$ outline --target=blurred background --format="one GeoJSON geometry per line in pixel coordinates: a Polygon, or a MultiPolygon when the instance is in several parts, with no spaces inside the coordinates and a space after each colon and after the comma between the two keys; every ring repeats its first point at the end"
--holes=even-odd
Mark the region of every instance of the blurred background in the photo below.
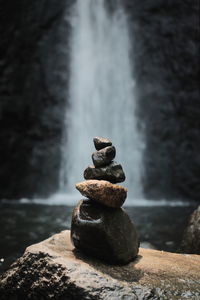
{"type": "Polygon", "coordinates": [[[13,260],[20,256],[28,245],[38,242],[61,230],[70,229],[72,209],[81,198],[74,190],[74,184],[83,179],[83,171],[91,161],[91,154],[94,150],[92,140],[93,136],[103,136],[111,139],[117,150],[117,160],[124,168],[128,180],[123,184],[129,188],[129,195],[125,207],[138,228],[143,246],[170,251],[178,251],[183,233],[189,216],[198,205],[200,196],[200,123],[199,72],[199,6],[197,0],[143,0],[71,0],[49,1],[0,0],[0,170],[0,271],[5,270],[13,260]]]}

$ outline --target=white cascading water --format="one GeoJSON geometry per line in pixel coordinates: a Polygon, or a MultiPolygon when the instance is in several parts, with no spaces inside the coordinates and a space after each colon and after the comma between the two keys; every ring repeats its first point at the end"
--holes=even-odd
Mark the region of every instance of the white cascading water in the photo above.
{"type": "Polygon", "coordinates": [[[91,162],[91,153],[95,151],[93,143],[93,137],[98,136],[102,136],[111,139],[117,150],[116,161],[122,165],[126,175],[126,180],[123,185],[128,187],[128,194],[130,198],[138,199],[142,197],[141,177],[142,163],[141,165],[143,143],[138,132],[137,123],[135,115],[136,107],[136,100],[134,92],[134,80],[132,74],[132,63],[129,56],[130,48],[130,41],[127,20],[125,13],[116,0],[116,8],[112,13],[108,11],[104,0],[77,0],[73,10],[71,22],[72,26],[71,47],[70,84],[70,96],[66,116],[66,123],[67,137],[66,146],[64,145],[64,152],[63,166],[61,172],[61,187],[65,189],[66,193],[74,193],[75,189],[74,184],[83,180],[83,171],[91,162]]]}

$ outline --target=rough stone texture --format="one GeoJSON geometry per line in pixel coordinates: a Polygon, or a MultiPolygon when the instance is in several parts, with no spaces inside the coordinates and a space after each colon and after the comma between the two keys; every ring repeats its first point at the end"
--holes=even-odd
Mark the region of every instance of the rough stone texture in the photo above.
{"type": "Polygon", "coordinates": [[[188,255],[174,254],[160,251],[144,249],[140,248],[139,256],[137,260],[125,266],[112,266],[104,264],[97,260],[89,258],[74,250],[70,240],[70,231],[64,231],[40,243],[27,248],[24,255],[14,263],[8,271],[1,276],[0,281],[0,290],[1,300],[23,300],[28,299],[32,300],[39,299],[45,300],[50,299],[58,300],[65,299],[98,300],[114,300],[118,299],[137,300],[159,300],[169,299],[174,300],[180,299],[197,300],[200,296],[199,288],[200,280],[200,257],[196,255],[188,255]]]}
{"type": "Polygon", "coordinates": [[[139,244],[138,240],[138,236],[134,225],[125,211],[120,208],[111,208],[98,204],[91,200],[81,200],[73,211],[71,229],[71,237],[75,247],[87,254],[108,262],[109,263],[115,263],[126,264],[135,258],[138,253],[138,248],[139,244]]]}
{"type": "Polygon", "coordinates": [[[62,0],[58,2],[54,0],[28,1],[22,0],[18,1],[0,0],[1,15],[0,20],[0,34],[1,38],[0,49],[0,129],[0,163],[1,167],[0,172],[0,198],[15,199],[25,197],[48,196],[57,190],[59,183],[59,173],[61,158],[60,144],[61,144],[67,98],[69,51],[69,35],[70,31],[69,16],[72,0],[62,0]]]}
{"type": "Polygon", "coordinates": [[[109,166],[98,168],[93,167],[95,166],[88,166],[84,172],[84,178],[88,180],[90,179],[105,180],[109,181],[113,183],[117,183],[125,181],[125,175],[123,169],[121,165],[115,162],[113,162],[108,165],[109,166]]]}
{"type": "Polygon", "coordinates": [[[108,146],[98,151],[93,153],[92,155],[92,159],[95,167],[101,167],[107,165],[114,159],[116,154],[116,150],[114,146],[108,146]]]}
{"type": "Polygon", "coordinates": [[[109,139],[101,137],[95,137],[93,140],[95,148],[97,149],[95,150],[100,150],[104,148],[112,145],[112,143],[109,139]]]}
{"type": "Polygon", "coordinates": [[[180,251],[186,253],[196,254],[200,254],[200,205],[193,213],[190,218],[188,225],[184,233],[183,239],[181,244],[181,248],[180,251]]]}
{"type": "Polygon", "coordinates": [[[127,189],[121,186],[117,185],[115,185],[107,181],[101,180],[87,180],[76,184],[76,187],[82,195],[107,206],[114,207],[121,207],[123,204],[126,198],[127,194],[127,189]]]}
{"type": "Polygon", "coordinates": [[[199,154],[200,144],[200,88],[199,81],[200,73],[199,50],[199,18],[200,10],[199,1],[181,0],[174,1],[152,0],[122,0],[128,15],[132,46],[131,53],[134,69],[134,78],[136,82],[137,98],[138,102],[137,113],[139,124],[143,123],[145,146],[143,154],[144,171],[143,175],[144,190],[148,198],[181,198],[200,200],[200,158],[199,154]]]}

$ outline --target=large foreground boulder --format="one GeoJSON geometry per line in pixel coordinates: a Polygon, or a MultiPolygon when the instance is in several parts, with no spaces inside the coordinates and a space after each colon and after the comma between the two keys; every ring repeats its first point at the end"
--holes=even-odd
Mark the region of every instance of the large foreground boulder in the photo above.
{"type": "Polygon", "coordinates": [[[200,293],[199,289],[200,279],[200,257],[196,255],[188,255],[174,254],[161,251],[142,249],[141,248],[137,260],[132,262],[125,266],[112,266],[104,264],[97,260],[89,258],[74,250],[70,240],[70,231],[64,231],[38,244],[28,247],[23,256],[14,263],[8,271],[1,276],[0,281],[0,300],[23,300],[28,299],[33,300],[37,299],[42,300],[50,299],[61,300],[79,299],[84,300],[94,299],[111,300],[125,299],[129,300],[146,299],[200,299],[200,293]]]}

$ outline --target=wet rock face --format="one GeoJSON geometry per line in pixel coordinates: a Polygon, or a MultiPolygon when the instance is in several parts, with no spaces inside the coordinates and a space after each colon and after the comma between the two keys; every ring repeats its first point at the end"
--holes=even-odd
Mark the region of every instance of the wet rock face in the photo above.
{"type": "Polygon", "coordinates": [[[126,264],[137,256],[139,243],[137,233],[135,228],[129,217],[124,210],[120,208],[118,209],[109,208],[95,203],[91,200],[84,200],[79,202],[73,213],[71,228],[71,237],[75,247],[87,254],[98,258],[109,263],[117,263],[126,264]]]}
{"type": "Polygon", "coordinates": [[[199,26],[195,20],[199,19],[199,2],[186,0],[174,1],[148,0],[144,1],[136,0],[122,0],[123,4],[129,16],[129,27],[132,38],[132,46],[131,57],[135,71],[134,78],[136,82],[138,103],[137,112],[139,122],[144,122],[145,134],[145,148],[143,154],[143,165],[145,169],[143,178],[144,190],[148,198],[178,198],[195,199],[199,202],[200,196],[199,181],[200,159],[199,155],[200,143],[200,104],[199,97],[200,93],[199,84],[199,39],[197,33],[199,26]]]}
{"type": "Polygon", "coordinates": [[[114,159],[116,154],[116,150],[114,146],[108,146],[98,151],[93,153],[92,155],[92,159],[95,167],[101,167],[107,165],[114,159]]]}
{"type": "MultiPolygon", "coordinates": [[[[76,187],[82,195],[93,200],[102,204],[109,207],[113,207],[117,208],[122,206],[127,196],[127,189],[121,186],[117,185],[115,185],[107,181],[99,180],[89,180],[76,184],[76,187]]],[[[110,217],[112,218],[112,214],[110,217]]]]}
{"type": "Polygon", "coordinates": [[[108,165],[104,167],[101,167],[97,168],[93,166],[88,166],[84,172],[84,178],[88,180],[91,179],[102,180],[106,180],[112,183],[119,183],[125,181],[125,175],[123,169],[121,165],[115,162],[113,162],[108,165]]]}
{"type": "Polygon", "coordinates": [[[0,198],[14,199],[23,197],[48,196],[57,190],[59,184],[60,150],[65,110],[67,99],[66,89],[68,85],[69,39],[70,25],[66,17],[70,12],[73,0],[62,0],[57,3],[53,0],[46,1],[10,1],[0,0],[0,5],[2,13],[0,19],[0,34],[1,38],[0,49],[0,129],[0,166],[0,198]]]}
{"type": "Polygon", "coordinates": [[[198,254],[200,255],[200,205],[193,213],[190,218],[188,225],[184,233],[183,239],[181,244],[181,248],[180,251],[185,253],[198,254]]]}

